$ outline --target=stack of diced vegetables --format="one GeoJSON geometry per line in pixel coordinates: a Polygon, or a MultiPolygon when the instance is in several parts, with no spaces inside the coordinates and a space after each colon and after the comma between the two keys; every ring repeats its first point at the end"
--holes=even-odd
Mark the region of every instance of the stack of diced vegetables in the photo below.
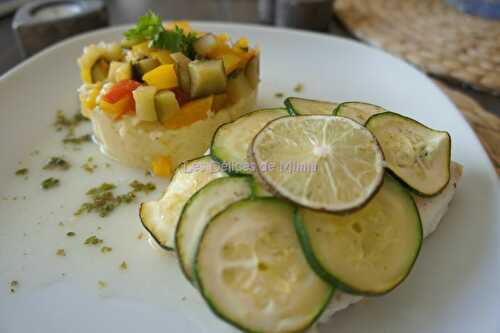
{"type": "Polygon", "coordinates": [[[140,18],[136,26],[125,33],[125,38],[121,43],[107,44],[102,43],[88,46],[79,60],[81,75],[84,84],[80,90],[80,98],[84,115],[89,116],[97,106],[113,119],[118,120],[126,116],[136,117],[139,122],[157,122],[169,129],[177,129],[207,118],[211,112],[216,112],[235,103],[241,98],[249,94],[257,87],[259,66],[258,50],[250,48],[245,37],[231,44],[228,34],[218,35],[193,31],[187,22],[183,21],[163,25],[158,16],[151,12],[140,18]]]}

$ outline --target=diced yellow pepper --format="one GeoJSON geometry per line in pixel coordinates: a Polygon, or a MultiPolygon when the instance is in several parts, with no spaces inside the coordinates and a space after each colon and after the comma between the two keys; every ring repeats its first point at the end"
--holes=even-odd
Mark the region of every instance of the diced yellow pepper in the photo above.
{"type": "Polygon", "coordinates": [[[192,30],[190,25],[188,21],[184,20],[180,20],[178,21],[174,21],[164,24],[164,28],[167,30],[174,30],[175,28],[175,26],[177,26],[183,30],[185,32],[191,32],[192,30]]]}
{"type": "Polygon", "coordinates": [[[225,74],[228,75],[231,73],[243,64],[243,59],[233,53],[227,53],[222,56],[222,59],[224,64],[225,74]]]}
{"type": "Polygon", "coordinates": [[[160,66],[159,66],[150,71],[143,75],[143,80],[149,85],[153,86],[157,88],[157,90],[168,89],[174,88],[178,86],[178,81],[174,65],[172,64],[165,64],[160,66]]]}
{"type": "Polygon", "coordinates": [[[151,53],[150,56],[154,59],[158,60],[161,64],[173,64],[174,62],[172,58],[170,56],[170,52],[169,52],[165,50],[160,50],[162,51],[156,51],[151,53]]]}
{"type": "Polygon", "coordinates": [[[212,95],[207,97],[193,100],[183,105],[179,111],[164,124],[165,127],[169,129],[175,129],[183,127],[188,126],[200,120],[208,118],[208,115],[212,108],[214,100],[214,96],[212,95]]]}
{"type": "Polygon", "coordinates": [[[216,40],[217,38],[218,43],[223,44],[224,44],[228,41],[230,40],[230,35],[228,33],[224,33],[222,34],[216,35],[216,40]]]}
{"type": "Polygon", "coordinates": [[[89,88],[82,92],[80,92],[80,100],[81,104],[82,112],[85,116],[89,116],[90,111],[91,111],[95,108],[96,104],[96,99],[99,93],[102,86],[102,81],[91,85],[88,85],[89,88]]]}
{"type": "Polygon", "coordinates": [[[153,159],[151,163],[153,173],[157,176],[162,177],[170,177],[172,173],[172,167],[170,159],[168,156],[158,156],[154,158],[153,159]]]}
{"type": "Polygon", "coordinates": [[[140,43],[133,46],[132,48],[132,52],[135,54],[148,55],[152,52],[153,52],[151,48],[149,46],[149,41],[145,41],[145,42],[140,43]]]}
{"type": "Polygon", "coordinates": [[[132,79],[132,67],[130,63],[123,63],[122,65],[117,68],[115,74],[115,78],[116,82],[120,82],[119,81],[132,79]]]}
{"type": "Polygon", "coordinates": [[[244,37],[242,38],[241,38],[236,42],[234,46],[237,48],[242,49],[248,49],[249,47],[249,43],[248,38],[244,37]]]}

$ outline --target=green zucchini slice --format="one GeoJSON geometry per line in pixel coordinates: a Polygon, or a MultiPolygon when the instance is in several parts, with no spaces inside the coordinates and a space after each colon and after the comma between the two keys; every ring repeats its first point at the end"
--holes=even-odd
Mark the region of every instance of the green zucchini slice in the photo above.
{"type": "Polygon", "coordinates": [[[441,192],[449,182],[450,176],[451,150],[451,139],[449,133],[432,129],[410,118],[391,112],[385,112],[371,117],[366,126],[378,140],[384,154],[388,168],[401,180],[420,195],[427,196],[432,196],[441,192]]]}
{"type": "Polygon", "coordinates": [[[303,254],[293,224],[295,208],[287,202],[274,198],[260,198],[240,201],[232,205],[211,220],[204,231],[198,246],[195,263],[195,276],[200,292],[214,313],[224,320],[246,332],[278,333],[285,332],[300,332],[308,328],[321,313],[331,298],[333,288],[314,273],[303,254]]]}
{"type": "Polygon", "coordinates": [[[339,215],[304,209],[298,212],[294,221],[305,254],[310,264],[319,275],[336,287],[348,293],[362,295],[378,295],[386,293],[398,286],[409,274],[419,253],[423,236],[419,213],[412,197],[406,189],[393,177],[386,175],[381,189],[369,203],[360,210],[346,215],[339,215]]]}
{"type": "Polygon", "coordinates": [[[141,222],[144,227],[161,247],[167,250],[174,250],[175,230],[184,205],[193,194],[212,180],[222,177],[227,176],[226,172],[221,171],[220,166],[208,156],[204,156],[184,163],[175,170],[173,178],[169,184],[163,197],[158,201],[145,202],[140,205],[139,214],[141,222]]]}
{"type": "Polygon", "coordinates": [[[254,111],[243,116],[230,123],[225,124],[219,127],[213,137],[211,147],[211,154],[213,158],[221,163],[230,173],[241,174],[251,174],[252,168],[247,158],[248,149],[254,137],[268,122],[277,118],[288,116],[287,110],[281,108],[263,109],[254,111]]]}
{"type": "Polygon", "coordinates": [[[193,281],[193,262],[198,241],[205,227],[212,217],[216,215],[233,203],[252,196],[253,188],[253,179],[249,176],[245,176],[239,177],[236,176],[232,177],[225,177],[214,180],[206,185],[192,196],[185,205],[178,223],[175,236],[175,245],[179,259],[180,266],[187,279],[193,281]]]}
{"type": "Polygon", "coordinates": [[[387,111],[385,109],[376,105],[371,104],[362,102],[345,102],[340,104],[339,104],[335,110],[334,115],[340,116],[347,117],[357,122],[362,125],[366,123],[371,116],[387,111]]]}
{"type": "Polygon", "coordinates": [[[301,98],[295,97],[287,97],[284,103],[290,115],[330,115],[334,114],[334,111],[338,104],[333,102],[321,101],[301,98]]]}

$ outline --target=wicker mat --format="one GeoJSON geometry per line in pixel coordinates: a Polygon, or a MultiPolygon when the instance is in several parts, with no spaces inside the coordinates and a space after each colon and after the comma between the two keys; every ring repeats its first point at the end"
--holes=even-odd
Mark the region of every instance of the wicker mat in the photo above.
{"type": "Polygon", "coordinates": [[[488,154],[498,175],[500,176],[500,118],[484,110],[478,103],[468,96],[456,90],[452,89],[437,81],[434,82],[442,89],[461,111],[477,135],[488,154]]]}
{"type": "Polygon", "coordinates": [[[335,13],[352,33],[361,39],[384,49],[416,65],[425,71],[441,77],[461,82],[480,90],[500,95],[500,21],[488,20],[464,14],[448,4],[444,0],[335,0],[334,5],[335,13]]]}

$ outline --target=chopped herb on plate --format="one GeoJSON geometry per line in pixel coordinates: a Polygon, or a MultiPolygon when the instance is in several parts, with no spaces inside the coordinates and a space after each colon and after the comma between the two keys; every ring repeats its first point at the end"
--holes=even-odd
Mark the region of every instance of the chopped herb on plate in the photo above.
{"type": "Polygon", "coordinates": [[[283,98],[284,96],[284,94],[280,92],[278,92],[273,95],[277,98],[283,98]]]}
{"type": "Polygon", "coordinates": [[[77,234],[74,232],[68,232],[67,231],[66,236],[71,237],[73,237],[77,234]]]}
{"type": "Polygon", "coordinates": [[[44,170],[53,170],[55,169],[66,170],[70,168],[70,163],[60,157],[54,156],[55,157],[51,157],[43,167],[44,170]]]}
{"type": "Polygon", "coordinates": [[[140,181],[134,180],[129,185],[133,190],[135,192],[142,192],[146,193],[146,194],[155,190],[156,189],[156,185],[150,182],[146,183],[141,183],[140,181]]]}
{"type": "Polygon", "coordinates": [[[128,268],[128,264],[124,261],[120,264],[119,268],[122,270],[127,270],[128,268]]]}
{"type": "Polygon", "coordinates": [[[15,175],[18,176],[23,176],[28,174],[29,170],[27,168],[24,168],[16,170],[15,175]]]}
{"type": "Polygon", "coordinates": [[[295,91],[293,92],[300,93],[302,92],[304,88],[303,84],[299,83],[295,85],[293,89],[295,91]]]}
{"type": "Polygon", "coordinates": [[[59,256],[66,256],[66,253],[64,249],[59,249],[56,251],[56,255],[59,256]]]}
{"type": "Polygon", "coordinates": [[[105,254],[111,252],[112,250],[112,248],[110,247],[104,246],[101,248],[101,252],[105,254]]]}
{"type": "Polygon", "coordinates": [[[52,188],[58,186],[60,182],[58,179],[51,177],[48,178],[42,181],[41,186],[44,190],[47,190],[52,188]]]}
{"type": "Polygon", "coordinates": [[[68,144],[73,144],[78,145],[84,143],[91,142],[92,140],[92,138],[90,134],[86,134],[78,137],[73,136],[69,136],[63,139],[63,143],[68,144]]]}
{"type": "Polygon", "coordinates": [[[84,245],[97,245],[103,243],[103,240],[98,238],[94,235],[92,236],[91,236],[85,240],[84,245]]]}

